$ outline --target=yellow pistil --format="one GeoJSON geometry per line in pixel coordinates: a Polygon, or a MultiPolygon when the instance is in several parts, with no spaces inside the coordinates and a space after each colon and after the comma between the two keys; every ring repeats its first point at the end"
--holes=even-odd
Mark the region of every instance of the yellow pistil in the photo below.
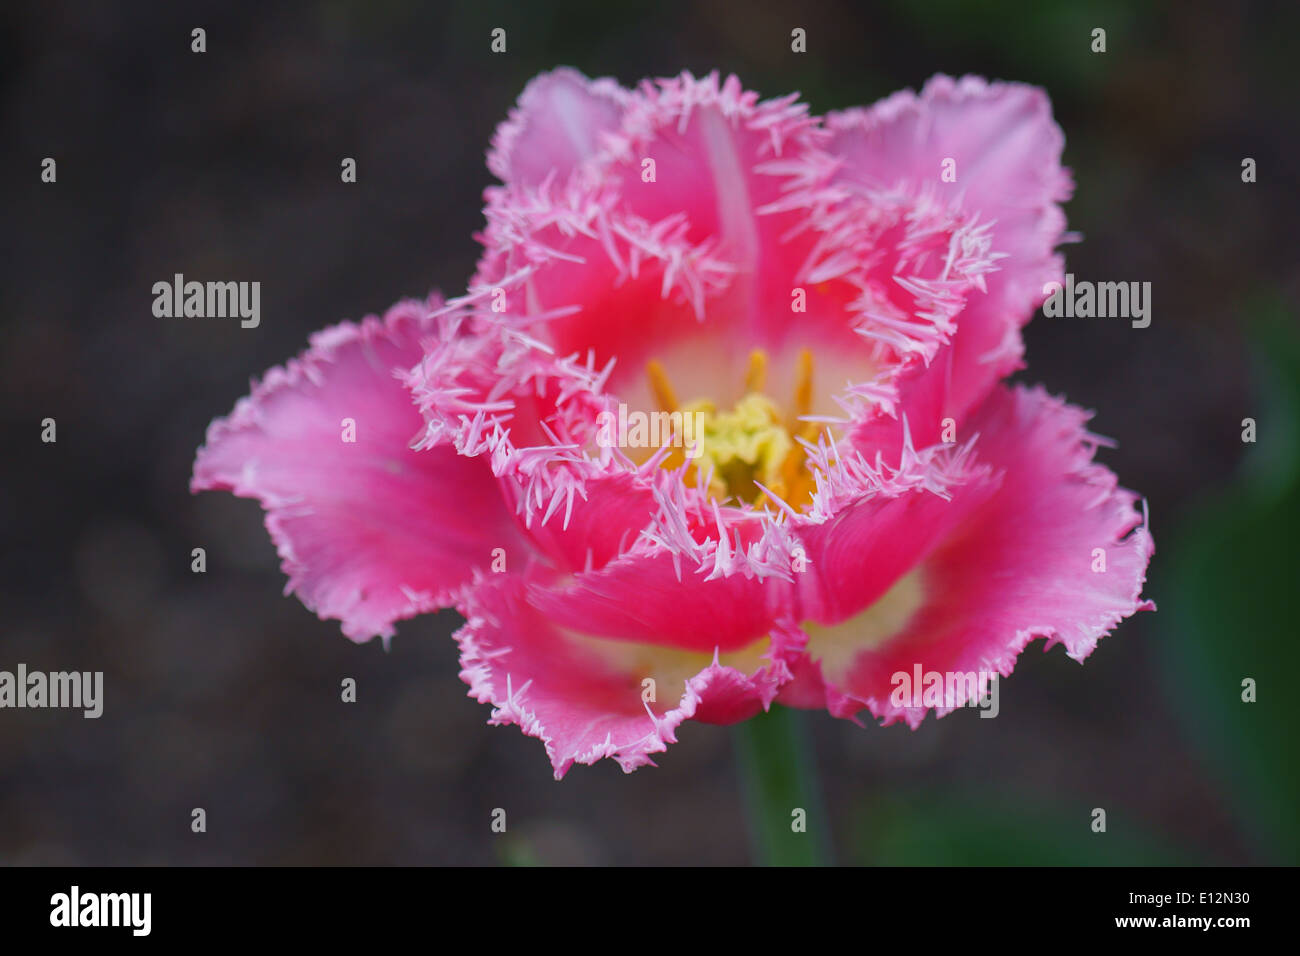
{"type": "MultiPolygon", "coordinates": [[[[817,436],[817,423],[799,421],[800,417],[809,414],[812,402],[813,360],[812,352],[805,348],[800,353],[794,400],[794,410],[789,426],[794,434],[806,441],[811,441],[817,436]]],[[[780,486],[791,499],[800,501],[810,498],[815,488],[815,482],[806,466],[806,453],[802,445],[795,441],[791,452],[783,463],[780,481],[780,486]]]]}
{"type": "Polygon", "coordinates": [[[753,503],[762,492],[755,480],[770,487],[780,474],[780,467],[790,452],[793,444],[789,434],[781,424],[779,409],[769,398],[751,391],[743,397],[730,412],[718,412],[711,401],[703,400],[689,403],[683,411],[699,414],[698,440],[702,443],[702,454],[694,463],[694,468],[703,469],[713,465],[711,490],[720,497],[734,496],[753,503]]]}
{"type": "MultiPolygon", "coordinates": [[[[795,410],[793,416],[795,420],[809,413],[811,408],[813,368],[813,356],[811,350],[805,348],[800,353],[794,401],[795,410]]],[[[795,427],[793,420],[790,427],[795,427]]]]}
{"type": "Polygon", "coordinates": [[[766,381],[767,355],[762,349],[756,349],[750,352],[748,368],[745,379],[746,393],[762,392],[766,381]]]}
{"type": "Polygon", "coordinates": [[[650,360],[647,365],[647,372],[656,401],[661,410],[670,413],[678,410],[678,403],[673,389],[665,371],[660,363],[656,360],[650,360]]]}
{"type": "MultiPolygon", "coordinates": [[[[720,412],[712,401],[700,398],[680,407],[683,415],[695,415],[694,441],[698,443],[698,455],[691,460],[691,480],[697,473],[712,470],[710,491],[721,500],[732,498],[759,505],[767,498],[760,484],[796,509],[809,501],[816,485],[796,436],[809,440],[816,435],[816,424],[798,421],[811,410],[813,377],[813,355],[805,348],[799,355],[795,390],[789,415],[783,415],[781,407],[764,393],[768,360],[765,350],[751,351],[745,378],[745,393],[730,411],[720,412]]],[[[674,413],[678,408],[675,393],[660,362],[652,360],[646,365],[651,389],[661,410],[674,413]]],[[[686,458],[682,450],[675,449],[664,459],[664,467],[678,467],[686,458]]]]}

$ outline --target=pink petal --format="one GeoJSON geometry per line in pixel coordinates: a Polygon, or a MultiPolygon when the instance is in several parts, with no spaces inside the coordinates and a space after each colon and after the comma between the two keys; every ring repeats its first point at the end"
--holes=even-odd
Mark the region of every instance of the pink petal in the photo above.
{"type": "Polygon", "coordinates": [[[680,576],[672,556],[660,548],[649,553],[639,550],[624,554],[597,571],[578,573],[567,587],[534,588],[529,601],[557,625],[595,635],[650,642],[666,647],[712,653],[716,648],[726,653],[750,644],[789,617],[792,605],[790,587],[785,581],[748,578],[739,573],[711,578],[681,560],[680,576]]]}
{"type": "Polygon", "coordinates": [[[757,93],[746,91],[735,75],[722,80],[716,72],[698,79],[685,72],[677,77],[643,83],[625,118],[619,135],[607,151],[603,172],[620,183],[622,193],[632,210],[652,222],[684,214],[690,223],[689,239],[696,242],[711,238],[719,240],[726,257],[750,265],[760,250],[758,208],[781,197],[781,181],[758,170],[759,163],[802,153],[822,138],[806,108],[794,95],[761,102],[757,93]],[[654,159],[655,177],[648,182],[646,159],[654,159]]]}
{"type": "Polygon", "coordinates": [[[454,313],[442,317],[437,347],[427,347],[425,357],[404,378],[427,422],[420,448],[453,447],[462,454],[485,461],[498,479],[506,506],[515,512],[521,532],[551,564],[568,571],[601,567],[637,538],[654,513],[653,483],[664,475],[655,465],[638,466],[612,449],[602,449],[595,444],[598,414],[609,404],[603,390],[608,371],[572,356],[562,359],[532,336],[524,321],[516,325],[514,317],[454,313]]]}
{"type": "MultiPolygon", "coordinates": [[[[1064,645],[1069,657],[1082,661],[1123,618],[1155,606],[1139,597],[1154,546],[1132,492],[1117,488],[1113,473],[1092,461],[1097,440],[1084,429],[1088,414],[1040,390],[999,388],[973,416],[969,426],[980,433],[974,447],[982,460],[1003,472],[1001,488],[919,563],[924,600],[899,633],[857,653],[844,675],[818,674],[816,639],[809,641],[809,659],[796,666],[797,679],[783,698],[805,707],[819,698],[838,716],[850,716],[864,706],[887,723],[903,718],[916,727],[929,708],[896,705],[890,700],[893,675],[912,671],[1010,674],[1020,651],[1036,637],[1064,645]],[[1094,572],[1095,548],[1104,551],[1106,572],[1094,572]]],[[[953,707],[935,708],[940,717],[953,707]]],[[[955,505],[963,491],[953,491],[955,505]]]]}
{"type": "Polygon", "coordinates": [[[290,578],[287,587],[322,618],[340,619],[347,636],[359,641],[393,634],[392,622],[449,604],[449,591],[469,579],[475,567],[488,567],[494,547],[518,555],[523,549],[486,463],[458,456],[451,447],[415,452],[408,446],[424,424],[411,396],[394,374],[415,364],[421,356],[420,338],[432,328],[427,314],[439,304],[408,301],[392,307],[382,320],[372,315],[358,324],[344,323],[312,336],[310,349],[284,367],[271,369],[226,419],[214,420],[195,462],[192,490],[224,490],[259,500],[267,512],[266,523],[290,578]],[[343,442],[344,418],[355,422],[355,442],[343,442]]]}
{"type": "Polygon", "coordinates": [[[905,446],[898,468],[873,467],[860,456],[842,451],[838,460],[823,470],[811,514],[796,525],[808,565],[796,578],[800,596],[799,619],[826,624],[842,621],[867,609],[898,579],[971,519],[972,515],[995,494],[1002,478],[986,465],[971,462],[968,447],[937,445],[918,453],[905,446]]]}
{"type": "MultiPolygon", "coordinates": [[[[696,310],[709,318],[709,333],[727,340],[714,359],[732,365],[732,353],[742,362],[751,347],[764,347],[778,357],[795,356],[805,346],[823,342],[864,360],[869,350],[851,331],[846,305],[857,293],[850,287],[800,275],[818,239],[809,233],[809,204],[791,200],[791,192],[822,179],[834,164],[819,148],[827,136],[795,94],[762,102],[733,75],[722,80],[716,72],[697,79],[688,73],[642,84],[618,134],[598,164],[604,183],[614,185],[623,209],[652,224],[679,223],[684,241],[709,250],[731,273],[731,282],[696,310]],[[805,311],[792,314],[792,297],[797,286],[806,294],[805,311]],[[654,163],[654,179],[649,181],[649,161],[654,163]]],[[[673,345],[671,339],[659,338],[659,349],[673,345]]]]}
{"type": "MultiPolygon", "coordinates": [[[[570,572],[602,567],[618,556],[627,545],[635,540],[649,520],[653,499],[649,491],[639,486],[630,476],[622,473],[586,479],[581,494],[575,494],[572,506],[558,504],[548,518],[544,513],[536,514],[530,523],[522,524],[523,517],[531,510],[524,506],[520,524],[532,544],[558,567],[570,572]]],[[[516,495],[507,482],[507,499],[516,495]]]]}
{"type": "MultiPolygon", "coordinates": [[[[660,355],[673,344],[699,334],[707,303],[731,281],[732,265],[716,256],[712,243],[697,244],[686,238],[687,224],[681,216],[654,223],[622,208],[618,194],[605,188],[593,190],[572,181],[566,186],[492,188],[486,192],[488,225],[482,238],[486,248],[473,282],[475,289],[500,289],[509,321],[529,320],[529,333],[553,349],[555,358],[591,356],[599,369],[616,359],[611,382],[616,388],[630,376],[643,379],[647,358],[660,355]]],[[[479,314],[498,320],[483,302],[479,314]]]]}
{"type": "Polygon", "coordinates": [[[810,346],[819,356],[816,414],[839,412],[831,396],[847,382],[869,379],[880,344],[854,332],[859,317],[850,306],[864,292],[831,261],[861,255],[872,237],[889,244],[873,269],[873,281],[903,308],[921,307],[895,280],[894,266],[903,278],[923,278],[943,264],[940,255],[900,264],[899,244],[914,202],[902,200],[874,216],[872,234],[828,235],[817,229],[830,224],[822,206],[829,200],[809,183],[823,183],[835,163],[817,148],[826,137],[793,96],[761,103],[735,79],[684,75],[641,87],[628,107],[619,132],[588,166],[586,176],[537,184],[514,182],[487,191],[485,254],[473,282],[479,314],[486,319],[487,291],[500,290],[509,321],[532,320],[528,333],[559,357],[588,358],[600,369],[614,361],[607,385],[637,411],[654,408],[644,373],[648,359],[661,360],[684,399],[708,396],[724,402],[738,398],[749,349],[762,346],[771,352],[774,385],[791,386],[800,350],[810,346]],[[657,163],[654,182],[642,180],[649,159],[657,163]],[[793,312],[796,288],[804,311],[793,312]]]}
{"type": "MultiPolygon", "coordinates": [[[[951,353],[923,370],[918,368],[907,390],[922,393],[904,403],[927,408],[927,414],[910,416],[914,437],[923,444],[936,440],[940,418],[950,416],[958,421],[985,396],[998,379],[1019,367],[1022,347],[1018,331],[1044,299],[1043,285],[1063,277],[1063,259],[1053,251],[1064,238],[1065,218],[1060,206],[1073,191],[1069,173],[1059,164],[1065,137],[1052,118],[1050,102],[1043,90],[1019,84],[992,83],[970,76],[958,80],[936,75],[919,95],[903,90],[869,109],[830,114],[826,123],[835,135],[827,150],[845,161],[839,180],[864,189],[935,193],[991,226],[993,247],[1005,256],[987,279],[988,294],[971,298],[957,320],[958,330],[951,353]],[[956,183],[940,181],[941,163],[950,158],[956,161],[956,183]]],[[[890,420],[858,434],[864,446],[881,441],[879,432],[896,434],[898,425],[890,420]]]]}
{"type": "Polygon", "coordinates": [[[520,576],[488,576],[469,589],[459,607],[468,622],[456,635],[461,648],[462,679],[470,686],[469,696],[494,706],[490,724],[517,724],[525,734],[542,739],[558,780],[574,763],[591,764],[605,757],[614,758],[627,773],[652,761],[651,757],[676,741],[676,729],[689,718],[725,723],[747,718],[768,706],[788,674],[781,634],[774,635],[769,660],[754,661],[742,671],[720,662],[717,656],[675,671],[683,678],[679,687],[660,679],[652,702],[643,699],[646,669],[619,666],[629,660],[619,643],[564,632],[526,600],[526,588],[539,586],[520,576]]]}
{"type": "Polygon", "coordinates": [[[562,68],[535,77],[527,86],[507,120],[498,127],[488,157],[488,168],[504,182],[537,185],[552,174],[562,181],[583,162],[594,155],[601,143],[601,134],[616,130],[631,95],[611,79],[590,80],[575,70],[562,68]]]}

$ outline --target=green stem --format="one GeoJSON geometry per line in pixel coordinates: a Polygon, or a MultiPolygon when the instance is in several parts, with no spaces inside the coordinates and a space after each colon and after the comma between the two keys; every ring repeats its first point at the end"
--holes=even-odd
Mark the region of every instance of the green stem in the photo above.
{"type": "Polygon", "coordinates": [[[764,865],[787,866],[818,866],[829,862],[828,818],[823,807],[811,742],[801,714],[796,710],[773,705],[772,709],[736,726],[736,745],[754,862],[764,865]]]}

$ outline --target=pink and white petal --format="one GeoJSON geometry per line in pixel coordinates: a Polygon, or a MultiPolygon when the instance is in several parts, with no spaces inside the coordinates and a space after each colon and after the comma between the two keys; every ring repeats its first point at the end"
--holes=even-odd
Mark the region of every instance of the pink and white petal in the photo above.
{"type": "Polygon", "coordinates": [[[596,155],[602,144],[602,135],[617,130],[632,94],[610,78],[592,80],[569,67],[537,75],[525,88],[517,105],[496,131],[488,158],[488,168],[504,182],[537,185],[553,174],[562,181],[585,161],[596,155]]]}
{"type": "Polygon", "coordinates": [[[1065,218],[1057,204],[1068,199],[1073,186],[1068,172],[1059,165],[1065,136],[1053,119],[1049,97],[1042,89],[1018,83],[990,82],[970,75],[957,79],[937,74],[918,95],[909,90],[899,92],[869,108],[829,113],[825,120],[833,136],[826,149],[844,162],[838,178],[877,190],[914,190],[932,185],[950,186],[963,207],[998,223],[999,245],[1018,259],[1028,257],[1041,267],[1061,237],[1065,218]],[[955,160],[955,182],[943,184],[941,176],[945,159],[955,160]]]}
{"type": "MultiPolygon", "coordinates": [[[[608,188],[592,191],[573,181],[566,186],[534,189],[511,186],[487,189],[485,250],[472,284],[477,290],[500,290],[497,308],[505,307],[504,315],[484,314],[495,321],[524,322],[529,335],[550,347],[556,359],[590,357],[599,370],[615,359],[609,380],[610,387],[621,391],[629,378],[644,378],[646,360],[700,334],[707,306],[731,280],[733,265],[715,254],[714,244],[687,241],[685,219],[679,215],[652,222],[619,208],[619,195],[608,188]]],[[[708,333],[723,334],[726,313],[710,314],[708,333]]]]}
{"type": "Polygon", "coordinates": [[[824,177],[834,163],[819,149],[827,136],[795,94],[762,102],[733,75],[722,81],[716,72],[698,79],[685,73],[640,86],[638,100],[628,111],[621,131],[599,164],[604,177],[617,183],[623,208],[652,223],[681,222],[687,242],[710,247],[731,267],[735,278],[707,305],[711,331],[723,333],[742,364],[750,348],[760,347],[774,353],[796,355],[802,347],[827,344],[864,362],[870,350],[852,333],[843,307],[858,293],[843,283],[805,282],[799,275],[818,243],[809,228],[821,195],[806,195],[803,187],[824,177]],[[791,323],[792,301],[799,288],[799,323],[791,323]]]}
{"type": "Polygon", "coordinates": [[[559,627],[527,599],[539,581],[524,575],[489,575],[466,589],[458,606],[468,621],[456,636],[461,649],[462,679],[470,686],[469,696],[494,706],[490,722],[495,725],[517,724],[526,735],[542,739],[557,780],[575,763],[592,764],[606,756],[616,760],[626,773],[653,761],[652,756],[676,741],[677,729],[690,718],[725,724],[747,718],[768,707],[789,673],[780,633],[746,655],[735,655],[741,670],[717,656],[687,655],[667,649],[597,638],[559,627]]]}
{"type": "Polygon", "coordinates": [[[796,523],[808,566],[794,578],[799,589],[799,619],[824,624],[837,623],[865,611],[882,597],[895,583],[966,522],[996,493],[1002,477],[987,465],[971,462],[970,446],[934,446],[916,453],[907,445],[897,469],[873,468],[862,458],[843,455],[820,474],[819,487],[807,519],[796,523]]]}
{"type": "Polygon", "coordinates": [[[450,318],[456,332],[447,348],[431,348],[405,380],[428,423],[420,447],[452,446],[464,455],[489,462],[508,508],[515,514],[521,532],[551,565],[567,572],[602,566],[634,541],[655,512],[652,483],[663,474],[653,461],[637,465],[618,449],[601,446],[600,415],[616,405],[602,393],[608,372],[595,366],[593,354],[583,363],[572,357],[557,360],[553,350],[541,345],[515,347],[480,315],[450,318]]]}
{"type": "MultiPolygon", "coordinates": [[[[950,352],[964,309],[985,297],[987,276],[996,269],[1000,254],[993,248],[991,234],[977,219],[926,194],[869,194],[812,188],[792,193],[789,204],[806,212],[806,238],[813,240],[792,281],[825,311],[820,318],[801,315],[795,325],[818,358],[818,365],[828,364],[831,386],[848,389],[832,401],[859,427],[896,413],[900,400],[911,418],[928,423],[930,411],[919,403],[916,390],[902,387],[935,366],[938,358],[950,352]]],[[[886,449],[892,456],[901,450],[901,430],[891,417],[897,436],[886,449]]],[[[913,433],[928,445],[939,438],[916,426],[913,433]]],[[[843,420],[840,416],[813,409],[820,420],[843,420]]],[[[872,454],[876,447],[864,441],[857,446],[872,454]]],[[[792,240],[784,249],[795,252],[801,243],[792,240]]]]}
{"type": "Polygon", "coordinates": [[[558,626],[622,640],[639,641],[698,653],[731,652],[747,647],[787,619],[793,611],[793,586],[778,578],[747,577],[739,573],[711,578],[687,557],[675,556],[666,550],[637,547],[594,571],[575,574],[565,586],[533,589],[529,600],[558,626]]]}
{"type": "MultiPolygon", "coordinates": [[[[916,727],[929,709],[891,702],[894,675],[920,672],[1009,675],[1021,650],[1036,637],[1063,644],[1069,657],[1081,662],[1122,619],[1155,606],[1140,595],[1154,545],[1132,492],[1118,488],[1113,473],[1092,460],[1098,440],[1086,431],[1087,413],[1037,389],[999,389],[973,414],[971,426],[980,432],[975,447],[982,460],[1004,473],[1000,489],[912,571],[911,585],[919,589],[908,605],[905,623],[897,621],[889,634],[872,627],[889,616],[868,608],[859,650],[835,668],[801,666],[789,699],[806,703],[817,696],[811,689],[822,679],[827,705],[841,717],[864,706],[887,724],[902,718],[916,727]]],[[[808,643],[810,661],[825,663],[823,639],[813,633],[808,643]]],[[[855,619],[840,623],[834,638],[840,651],[855,619]]],[[[939,717],[967,701],[961,699],[934,708],[939,717]]]]}
{"type": "MultiPolygon", "coordinates": [[[[834,136],[828,150],[844,161],[839,180],[870,190],[898,190],[942,196],[991,227],[994,246],[1002,256],[998,270],[987,277],[988,294],[971,297],[958,319],[952,355],[916,373],[908,388],[930,393],[924,401],[939,408],[939,415],[959,420],[987,394],[994,382],[1019,367],[1022,349],[1018,332],[1045,298],[1044,284],[1062,279],[1064,259],[1053,250],[1065,239],[1065,216],[1059,204],[1069,199],[1073,187],[1069,172],[1060,165],[1064,136],[1052,116],[1050,101],[1042,90],[1021,84],[987,82],[979,78],[935,76],[919,95],[903,90],[868,109],[829,114],[826,121],[834,136]],[[956,182],[941,182],[944,161],[955,161],[956,182]]],[[[913,433],[919,442],[929,442],[940,427],[928,417],[914,416],[913,433]]],[[[877,424],[884,431],[896,431],[897,424],[886,420],[877,424]]]]}
{"type": "MultiPolygon", "coordinates": [[[[545,509],[533,502],[534,507],[516,507],[521,528],[539,552],[547,556],[557,569],[570,572],[602,568],[635,542],[654,514],[655,499],[648,485],[627,471],[588,475],[581,483],[581,492],[571,496],[553,497],[545,509]]],[[[516,481],[502,481],[507,500],[519,498],[522,494],[516,481]]],[[[579,487],[575,478],[573,487],[579,487]]]]}
{"type": "Polygon", "coordinates": [[[266,523],[289,578],[286,593],[294,593],[322,618],[340,619],[344,633],[356,641],[393,634],[392,622],[449,604],[449,592],[470,579],[473,569],[490,565],[493,548],[519,549],[523,547],[486,462],[459,457],[450,446],[417,452],[408,446],[424,425],[411,395],[395,375],[420,360],[422,338],[430,329],[429,312],[439,304],[408,301],[358,324],[344,323],[315,334],[302,356],[268,372],[227,418],[214,420],[196,457],[191,490],[226,490],[259,500],[267,512],[266,523]]]}
{"type": "Polygon", "coordinates": [[[687,73],[642,84],[618,134],[600,161],[603,173],[621,183],[621,192],[629,208],[652,223],[684,213],[690,224],[689,238],[695,242],[716,238],[728,258],[752,266],[760,241],[757,209],[782,197],[781,181],[758,170],[759,163],[800,154],[825,138],[807,108],[793,95],[761,102],[757,93],[745,90],[735,75],[722,80],[717,72],[697,79],[687,73]],[[654,177],[649,177],[647,160],[654,160],[654,177]]]}

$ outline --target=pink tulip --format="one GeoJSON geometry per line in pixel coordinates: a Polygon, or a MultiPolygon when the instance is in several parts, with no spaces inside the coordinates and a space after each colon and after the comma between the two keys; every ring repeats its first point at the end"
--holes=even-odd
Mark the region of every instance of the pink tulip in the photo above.
{"type": "Polygon", "coordinates": [[[260,500],[294,594],[356,641],[392,636],[394,621],[453,605],[467,620],[456,636],[469,694],[544,743],[558,779],[573,765],[612,756],[628,772],[667,748],[686,719],[732,724],[780,703],[916,724],[971,702],[971,693],[930,705],[892,698],[899,672],[1010,674],[1021,649],[1040,636],[1081,661],[1122,618],[1153,606],[1140,595],[1153,545],[1134,496],[1097,462],[1085,413],[1040,390],[1000,384],[1022,361],[1021,329],[1062,274],[1063,203],[1072,190],[1047,96],[1030,86],[941,77],[868,108],[814,118],[793,95],[762,102],[733,78],[679,76],[629,90],[564,69],[535,78],[495,137],[487,165],[504,183],[486,190],[484,252],[467,294],[445,303],[435,297],[316,334],[304,356],[270,372],[227,418],[213,422],[195,465],[193,489],[224,489],[260,500]],[[651,442],[600,439],[621,408],[625,420],[672,422],[651,442]]]}

